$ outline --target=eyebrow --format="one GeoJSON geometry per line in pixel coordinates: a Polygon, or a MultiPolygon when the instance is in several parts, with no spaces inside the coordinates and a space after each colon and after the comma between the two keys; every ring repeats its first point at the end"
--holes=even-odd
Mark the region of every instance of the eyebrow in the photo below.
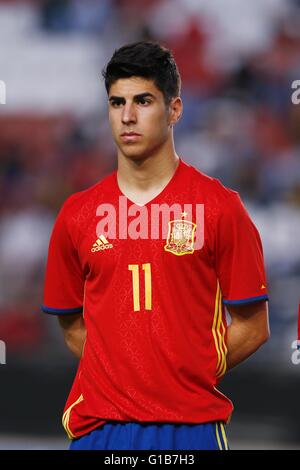
{"type": "MultiPolygon", "coordinates": [[[[155,97],[152,93],[148,92],[145,92],[140,94],[134,95],[134,100],[142,99],[146,97],[153,97],[151,98],[155,99],[155,97]]],[[[110,102],[116,100],[125,100],[125,98],[120,96],[111,96],[109,99],[110,102]]]]}

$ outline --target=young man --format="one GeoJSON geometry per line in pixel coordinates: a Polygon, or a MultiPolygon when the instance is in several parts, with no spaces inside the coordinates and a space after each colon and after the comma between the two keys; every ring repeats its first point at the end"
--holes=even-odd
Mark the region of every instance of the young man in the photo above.
{"type": "Polygon", "coordinates": [[[118,158],[117,170],[87,190],[72,195],[65,201],[57,218],[50,241],[46,273],[43,312],[58,315],[67,345],[80,360],[77,373],[64,410],[63,424],[71,441],[70,449],[228,449],[225,429],[233,410],[232,402],[218,390],[217,386],[226,371],[243,361],[258,349],[269,337],[266,279],[260,237],[237,193],[187,164],[174,152],[173,127],[181,117],[180,76],[170,51],[153,42],[140,42],[117,49],[103,73],[108,97],[108,114],[118,158]],[[230,326],[226,325],[225,304],[231,316],[230,326]]]}

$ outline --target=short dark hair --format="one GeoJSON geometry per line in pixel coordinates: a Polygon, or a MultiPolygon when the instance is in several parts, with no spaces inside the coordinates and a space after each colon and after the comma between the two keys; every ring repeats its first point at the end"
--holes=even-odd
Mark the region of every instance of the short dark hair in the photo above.
{"type": "Polygon", "coordinates": [[[171,51],[157,42],[151,41],[141,41],[125,45],[115,51],[106,67],[102,72],[105,82],[105,87],[108,95],[111,85],[119,79],[124,78],[129,78],[133,76],[142,77],[146,79],[153,80],[157,88],[162,92],[166,104],[169,104],[172,98],[180,95],[181,89],[181,80],[177,65],[171,51]]]}

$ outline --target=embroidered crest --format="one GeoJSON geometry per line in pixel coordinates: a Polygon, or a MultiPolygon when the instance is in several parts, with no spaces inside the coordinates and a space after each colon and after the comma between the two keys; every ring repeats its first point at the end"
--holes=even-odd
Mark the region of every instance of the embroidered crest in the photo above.
{"type": "Polygon", "coordinates": [[[164,247],[165,251],[170,252],[178,256],[181,256],[187,254],[192,254],[194,251],[194,239],[196,224],[190,221],[182,219],[183,220],[173,220],[168,222],[169,227],[168,232],[166,243],[164,247]]]}

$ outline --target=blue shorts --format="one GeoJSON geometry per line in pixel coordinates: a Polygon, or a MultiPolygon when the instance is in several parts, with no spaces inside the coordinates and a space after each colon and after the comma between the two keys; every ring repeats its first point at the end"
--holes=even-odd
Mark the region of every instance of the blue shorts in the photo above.
{"type": "Polygon", "coordinates": [[[108,421],[102,426],[79,438],[72,440],[69,449],[72,450],[228,450],[228,445],[225,430],[225,425],[221,422],[214,422],[197,424],[165,423],[146,423],[132,422],[108,421]]]}

